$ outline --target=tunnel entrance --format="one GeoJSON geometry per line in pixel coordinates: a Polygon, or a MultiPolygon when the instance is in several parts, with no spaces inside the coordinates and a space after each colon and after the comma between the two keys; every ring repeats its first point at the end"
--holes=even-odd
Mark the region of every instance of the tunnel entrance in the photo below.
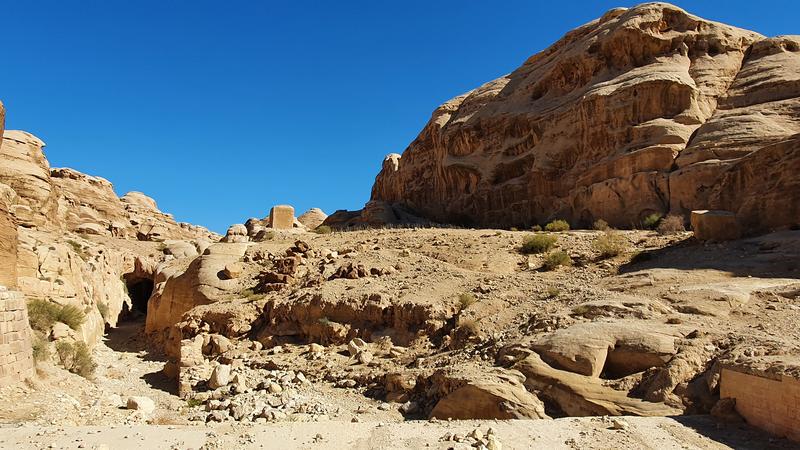
{"type": "Polygon", "coordinates": [[[146,315],[148,305],[148,301],[152,293],[154,284],[152,280],[146,279],[141,279],[135,281],[126,283],[128,290],[128,292],[132,302],[132,310],[146,315]]]}
{"type": "Polygon", "coordinates": [[[130,301],[130,308],[125,303],[119,316],[118,321],[144,320],[146,317],[149,299],[152,294],[154,286],[153,280],[141,277],[136,277],[131,274],[125,274],[124,280],[130,301]]]}

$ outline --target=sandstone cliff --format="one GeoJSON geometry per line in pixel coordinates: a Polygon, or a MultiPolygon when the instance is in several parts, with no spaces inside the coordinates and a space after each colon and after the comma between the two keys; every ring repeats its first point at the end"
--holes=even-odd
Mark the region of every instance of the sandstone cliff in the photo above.
{"type": "Polygon", "coordinates": [[[510,74],[444,103],[402,155],[388,155],[373,187],[370,203],[385,203],[390,210],[406,210],[439,222],[486,226],[528,226],[561,217],[584,227],[600,217],[616,227],[630,227],[652,212],[684,214],[698,208],[732,208],[752,230],[778,228],[800,223],[800,189],[791,176],[800,159],[797,135],[800,131],[800,36],[786,36],[769,39],[752,32],[695,17],[674,6],[662,3],[649,3],[628,9],[618,8],[573,31],[510,74]]]}
{"type": "MultiPolygon", "coordinates": [[[[155,200],[135,191],[118,198],[110,181],[66,168],[51,168],[43,152],[44,142],[29,133],[21,131],[2,131],[2,144],[0,148],[0,285],[17,287],[28,300],[40,299],[60,304],[78,306],[86,316],[80,327],[65,337],[83,341],[91,345],[97,342],[107,324],[113,326],[135,307],[127,290],[143,280],[151,281],[160,262],[187,256],[178,247],[194,246],[188,240],[213,241],[220,237],[202,227],[176,222],[173,217],[158,210],[155,200]]],[[[4,111],[0,105],[0,125],[4,111]]]]}

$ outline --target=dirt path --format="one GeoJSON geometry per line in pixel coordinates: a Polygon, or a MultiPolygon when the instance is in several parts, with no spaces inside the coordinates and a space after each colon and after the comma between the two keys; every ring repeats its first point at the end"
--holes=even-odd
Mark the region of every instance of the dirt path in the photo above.
{"type": "Polygon", "coordinates": [[[268,425],[219,425],[214,427],[156,426],[80,427],[49,428],[27,427],[0,429],[0,449],[25,449],[44,448],[73,449],[77,448],[142,449],[170,448],[177,449],[269,448],[292,449],[470,449],[474,440],[455,441],[443,439],[451,434],[465,437],[476,429],[486,436],[490,427],[504,449],[544,448],[549,449],[783,449],[797,448],[785,440],[774,440],[744,427],[720,427],[707,417],[671,418],[626,417],[622,419],[626,429],[614,429],[611,419],[596,417],[530,421],[417,421],[389,424],[374,422],[352,423],[331,422],[309,423],[284,423],[268,425]]]}

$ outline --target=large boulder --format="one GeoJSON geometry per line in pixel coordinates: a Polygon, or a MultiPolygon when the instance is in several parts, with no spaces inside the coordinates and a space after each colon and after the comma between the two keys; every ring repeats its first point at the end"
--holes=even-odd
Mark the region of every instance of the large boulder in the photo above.
{"type": "Polygon", "coordinates": [[[675,328],[651,323],[636,321],[619,321],[617,322],[596,322],[580,323],[567,328],[560,329],[539,339],[532,347],[546,361],[554,367],[592,377],[599,377],[602,373],[614,379],[666,364],[677,352],[676,340],[682,336],[675,328]]]}
{"type": "Polygon", "coordinates": [[[540,419],[549,418],[545,412],[544,405],[535,394],[528,392],[523,385],[524,377],[519,371],[502,369],[480,370],[470,364],[450,370],[444,370],[434,373],[427,381],[432,384],[425,391],[438,393],[441,397],[430,412],[430,418],[467,420],[471,419],[499,419],[503,420],[514,419],[540,419]]]}
{"type": "Polygon", "coordinates": [[[740,228],[736,217],[733,213],[728,211],[708,210],[697,210],[691,212],[691,225],[695,237],[700,240],[710,240],[721,241],[738,239],[741,235],[740,228]]]}
{"type": "Polygon", "coordinates": [[[557,405],[566,415],[573,416],[623,415],[648,416],[667,416],[680,414],[681,410],[666,405],[658,402],[650,402],[628,396],[627,392],[615,390],[602,384],[600,379],[554,368],[544,362],[540,356],[534,353],[515,364],[514,369],[519,370],[525,377],[524,385],[528,390],[540,392],[557,405]]]}
{"type": "Polygon", "coordinates": [[[324,213],[321,209],[317,208],[312,208],[300,215],[297,219],[302,225],[311,230],[315,229],[323,223],[327,219],[328,215],[324,213]]]}
{"type": "MultiPolygon", "coordinates": [[[[145,331],[157,340],[166,341],[169,337],[170,328],[177,323],[186,312],[196,306],[217,302],[224,294],[242,290],[238,280],[223,276],[226,267],[241,260],[247,249],[247,243],[216,243],[208,247],[202,255],[188,262],[188,259],[176,260],[172,263],[160,266],[155,278],[156,283],[154,292],[149,301],[145,331]]],[[[171,352],[178,352],[179,342],[175,342],[173,348],[167,348],[171,352]]]]}
{"type": "Polygon", "coordinates": [[[370,203],[385,202],[396,212],[398,206],[438,222],[483,226],[525,226],[563,217],[575,225],[589,226],[599,217],[616,227],[631,227],[651,213],[688,214],[691,209],[731,209],[756,231],[797,223],[800,191],[797,186],[798,144],[787,141],[800,132],[800,49],[800,37],[765,38],[756,33],[708,21],[666,3],[647,3],[628,9],[618,8],[571,32],[509,74],[444,103],[402,155],[387,156],[372,190],[370,203]]]}

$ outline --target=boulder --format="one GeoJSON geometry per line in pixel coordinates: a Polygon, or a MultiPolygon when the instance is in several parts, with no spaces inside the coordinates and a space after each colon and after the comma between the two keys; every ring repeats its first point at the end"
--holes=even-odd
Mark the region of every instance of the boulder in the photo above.
{"type": "Polygon", "coordinates": [[[220,242],[233,243],[245,243],[249,241],[247,229],[245,225],[241,224],[234,224],[229,227],[224,238],[220,242]]]}
{"type": "Polygon", "coordinates": [[[103,235],[109,232],[100,225],[96,223],[83,223],[75,227],[75,232],[82,234],[95,235],[103,235]]]}
{"type": "Polygon", "coordinates": [[[537,396],[526,390],[522,383],[523,378],[518,371],[496,369],[477,376],[468,371],[452,373],[436,373],[432,378],[437,390],[442,390],[446,393],[436,404],[430,414],[430,418],[463,420],[474,419],[488,420],[493,419],[507,420],[512,419],[540,419],[549,418],[545,412],[544,405],[537,396]]]}
{"type": "Polygon", "coordinates": [[[146,414],[152,414],[155,410],[155,404],[153,400],[147,397],[141,396],[132,396],[128,398],[126,404],[127,409],[140,411],[146,414]]]}
{"type": "Polygon", "coordinates": [[[741,231],[736,216],[732,212],[716,210],[696,210],[691,212],[691,225],[696,239],[703,241],[708,240],[721,241],[737,239],[741,237],[741,231]]]}
{"type": "Polygon", "coordinates": [[[602,374],[612,378],[619,378],[651,368],[663,366],[677,353],[676,340],[681,337],[680,332],[673,327],[635,321],[620,321],[618,322],[598,322],[580,323],[567,328],[562,328],[540,339],[531,346],[546,361],[554,367],[592,377],[598,377],[602,374]]]}
{"type": "Polygon", "coordinates": [[[294,207],[287,205],[276,205],[271,209],[269,219],[270,227],[274,229],[292,229],[294,226],[294,207]]]}
{"type": "Polygon", "coordinates": [[[212,389],[216,389],[220,387],[226,386],[230,382],[231,370],[231,365],[221,364],[214,368],[210,377],[208,381],[208,386],[212,389]]]}
{"type": "Polygon", "coordinates": [[[312,208],[300,215],[297,219],[300,223],[310,230],[313,230],[322,225],[325,220],[328,216],[321,209],[317,208],[312,208]]]}
{"type": "Polygon", "coordinates": [[[525,377],[524,385],[530,391],[542,392],[548,399],[558,405],[561,410],[569,416],[631,415],[640,416],[662,416],[679,415],[681,411],[661,403],[649,402],[627,396],[627,392],[619,391],[603,385],[600,379],[554,368],[544,362],[539,355],[533,353],[514,365],[514,369],[519,370],[525,377]]]}

